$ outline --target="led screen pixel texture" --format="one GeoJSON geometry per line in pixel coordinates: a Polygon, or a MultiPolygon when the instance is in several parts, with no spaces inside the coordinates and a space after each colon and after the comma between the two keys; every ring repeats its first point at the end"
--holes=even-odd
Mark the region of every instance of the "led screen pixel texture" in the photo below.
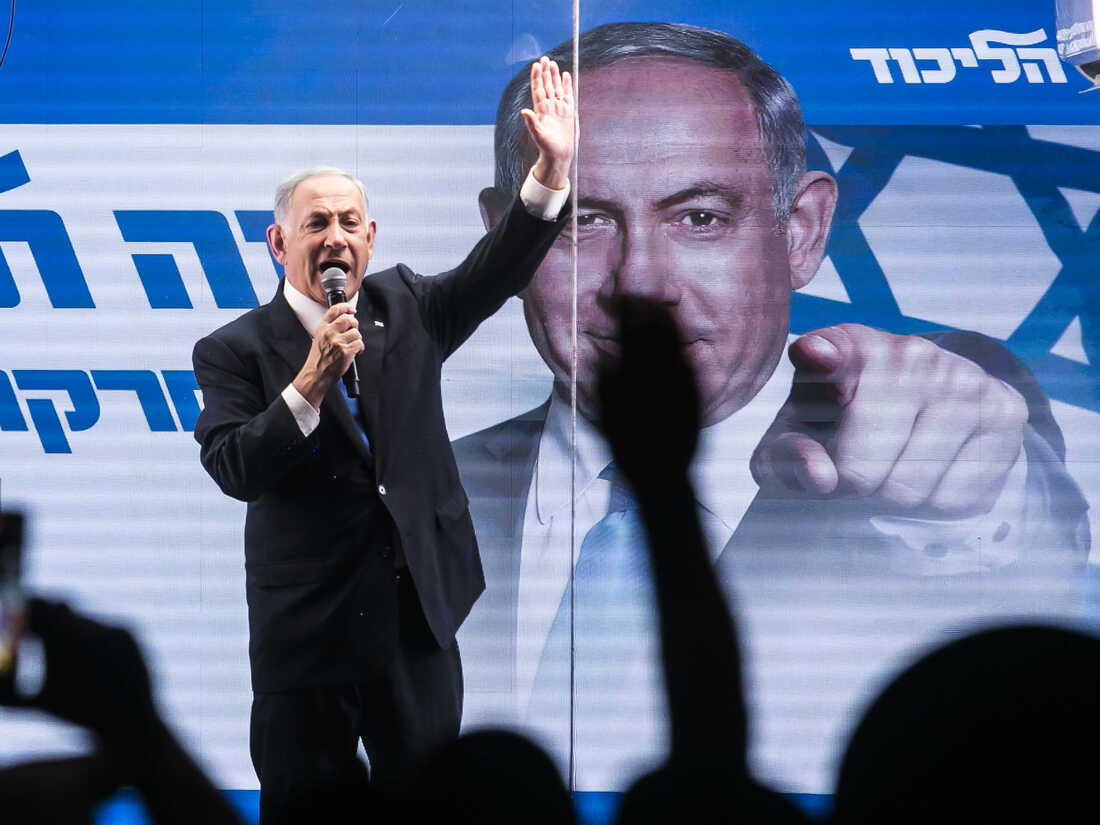
{"type": "MultiPolygon", "coordinates": [[[[242,543],[244,506],[223,496],[201,468],[191,430],[201,402],[189,364],[194,340],[274,295],[280,274],[263,243],[274,186],[292,170],[320,163],[348,168],[365,182],[379,233],[372,270],[402,261],[426,274],[453,266],[485,230],[478,195],[493,182],[493,121],[500,90],[523,64],[569,36],[569,7],[519,2],[503,13],[491,3],[328,6],[306,16],[287,3],[203,5],[179,1],[153,13],[111,2],[92,15],[79,5],[22,3],[0,80],[0,307],[6,330],[0,356],[0,502],[25,507],[32,517],[29,584],[136,628],[173,724],[225,788],[256,787],[247,749],[249,690],[242,543]],[[346,40],[333,59],[332,31],[346,40]]],[[[618,4],[613,11],[582,7],[582,29],[617,20],[668,19],[709,26],[742,38],[792,82],[807,114],[807,165],[835,176],[840,195],[827,254],[815,278],[791,300],[791,336],[834,323],[858,322],[900,334],[972,329],[1003,343],[1034,371],[1065,437],[1064,472],[1093,504],[1100,494],[1096,261],[1100,144],[1095,103],[1074,73],[1062,81],[1034,50],[1054,49],[1053,14],[1021,1],[991,13],[983,4],[931,3],[914,24],[857,1],[827,10],[793,1],[783,15],[829,35],[813,45],[792,37],[769,4],[618,4]],[[1043,28],[1043,39],[990,46],[1014,53],[979,59],[974,32],[1028,34],[1043,28]],[[880,56],[891,83],[851,49],[908,49],[919,83],[906,80],[906,54],[880,56]],[[974,67],[951,49],[975,51],[974,67]]],[[[1096,566],[1031,565],[1027,573],[1010,574],[1035,548],[992,539],[1001,523],[976,525],[956,545],[894,523],[873,527],[889,546],[870,573],[856,541],[819,545],[825,529],[807,522],[773,521],[768,552],[729,540],[755,511],[748,459],[790,386],[785,357],[747,415],[706,435],[697,472],[707,531],[745,643],[755,770],[785,791],[828,792],[836,755],[857,713],[888,677],[930,645],[1001,616],[1036,616],[1077,626],[1097,623],[1096,566]]],[[[442,382],[446,412],[471,501],[490,584],[460,635],[467,680],[465,725],[515,723],[536,734],[566,764],[569,737],[552,703],[532,712],[539,658],[568,576],[568,547],[558,540],[572,513],[542,431],[553,378],[531,340],[521,301],[512,300],[448,361],[442,382]],[[498,459],[517,450],[534,464],[515,472],[498,459]],[[508,499],[484,481],[510,472],[508,499]],[[495,502],[515,517],[505,525],[486,516],[495,502]]],[[[658,683],[645,658],[648,616],[628,615],[637,634],[598,724],[599,747],[577,752],[578,789],[618,789],[661,753],[662,729],[658,683]]],[[[83,747],[77,733],[3,712],[2,758],[83,747]]],[[[578,522],[595,523],[612,484],[586,463],[601,447],[586,442],[579,469],[591,482],[577,506],[578,522]]],[[[1021,478],[1062,462],[1037,448],[1022,457],[1021,478]]],[[[1088,558],[1082,534],[1074,558],[1088,558]]]]}

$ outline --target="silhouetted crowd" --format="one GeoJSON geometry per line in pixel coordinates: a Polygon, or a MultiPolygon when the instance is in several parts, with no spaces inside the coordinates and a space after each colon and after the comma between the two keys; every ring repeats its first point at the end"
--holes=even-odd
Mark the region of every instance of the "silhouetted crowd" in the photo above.
{"type": "MultiPolygon", "coordinates": [[[[1092,755],[1100,742],[1100,640],[1082,633],[1038,625],[1002,627],[962,637],[926,655],[899,675],[871,705],[848,742],[837,777],[831,823],[1056,823],[1091,821],[1100,761],[1092,755]]],[[[697,441],[700,416],[698,392],[671,317],[657,305],[633,300],[620,305],[622,356],[601,366],[602,427],[617,466],[633,487],[648,536],[669,712],[670,749],[663,766],[637,779],[622,797],[618,823],[806,823],[812,820],[786,797],[753,779],[747,764],[748,727],[736,626],[711,567],[688,474],[697,441]]],[[[88,756],[27,763],[0,771],[0,821],[7,823],[90,823],[97,806],[126,785],[136,788],[157,823],[238,823],[240,817],[175,739],[156,709],[144,660],[130,633],[81,617],[62,604],[30,600],[29,629],[44,644],[45,680],[39,695],[22,699],[9,684],[0,683],[0,703],[37,708],[93,732],[98,748],[88,756]]],[[[570,794],[551,758],[530,740],[505,730],[486,730],[465,734],[436,754],[401,786],[381,791],[369,784],[367,770],[299,801],[283,818],[287,823],[370,822],[447,822],[459,825],[566,825],[577,821],[570,794]]]]}

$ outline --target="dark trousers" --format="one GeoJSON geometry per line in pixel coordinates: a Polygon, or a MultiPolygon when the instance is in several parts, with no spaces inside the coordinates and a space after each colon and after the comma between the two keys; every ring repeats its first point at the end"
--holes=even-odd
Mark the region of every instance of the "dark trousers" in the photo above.
{"type": "Polygon", "coordinates": [[[400,606],[397,651],[375,677],[358,684],[317,687],[297,691],[255,694],[252,707],[250,739],[251,758],[261,784],[260,825],[317,821],[317,815],[336,814],[365,792],[366,776],[356,751],[361,738],[370,762],[371,791],[389,791],[400,785],[436,748],[457,738],[461,719],[463,683],[457,642],[442,650],[430,632],[407,571],[400,572],[400,606]]]}

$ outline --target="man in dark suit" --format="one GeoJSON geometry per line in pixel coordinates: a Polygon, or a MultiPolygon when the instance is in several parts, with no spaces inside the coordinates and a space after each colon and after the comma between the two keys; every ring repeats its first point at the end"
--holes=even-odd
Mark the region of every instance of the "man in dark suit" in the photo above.
{"type": "Polygon", "coordinates": [[[274,299],[199,341],[194,350],[195,374],[203,391],[204,409],[195,428],[203,465],[226,494],[248,502],[245,547],[253,691],[251,752],[261,784],[261,821],[300,817],[328,795],[357,787],[361,770],[355,752],[361,737],[371,763],[372,784],[396,784],[430,748],[457,735],[462,705],[462,674],[454,633],[485,585],[471,523],[446,432],[440,393],[441,363],[504,301],[526,285],[560,228],[572,155],[573,103],[571,78],[544,58],[530,69],[532,104],[524,116],[538,156],[530,176],[506,216],[453,271],[425,279],[401,265],[363,280],[376,232],[360,182],[337,169],[312,169],[291,178],[278,191],[269,248],[287,272],[274,299]],[[327,309],[321,273],[335,266],[346,274],[345,301],[327,309]],[[362,390],[353,413],[339,381],[355,360],[362,390]]]}
{"type": "MultiPolygon", "coordinates": [[[[1089,542],[1084,499],[1065,471],[1063,442],[1044,393],[1021,363],[991,340],[966,333],[914,338],[849,323],[815,331],[795,341],[786,360],[791,293],[810,283],[823,259],[836,200],[836,182],[824,172],[805,169],[805,134],[799,104],[789,84],[741,42],[723,33],[686,25],[626,23],[583,32],[578,48],[584,79],[578,196],[576,435],[571,434],[570,385],[573,347],[570,249],[556,243],[521,296],[532,341],[555,378],[552,398],[535,410],[457,441],[455,449],[482,549],[488,588],[460,635],[473,663],[466,671],[470,722],[511,710],[563,743],[576,742],[577,787],[602,790],[622,783],[642,755],[659,752],[660,709],[646,700],[660,694],[644,667],[599,674],[611,724],[584,720],[583,674],[560,671],[552,695],[567,697],[575,674],[576,707],[559,706],[557,724],[540,708],[557,618],[569,606],[570,532],[576,532],[578,577],[589,542],[622,503],[608,451],[594,428],[598,366],[619,347],[614,308],[619,298],[645,298],[672,312],[700,387],[704,426],[698,484],[700,512],[719,568],[746,620],[757,748],[772,775],[795,789],[821,791],[827,775],[828,743],[851,706],[894,658],[950,628],[993,614],[1065,610],[1080,593],[1089,542]]],[[[496,182],[480,198],[487,225],[496,221],[525,170],[525,140],[516,118],[526,92],[515,79],[503,92],[496,130],[496,182]]],[[[637,599],[624,599],[597,661],[628,660],[645,647],[645,618],[626,619],[637,599]]],[[[577,663],[586,637],[577,609],[577,663]]],[[[568,61],[572,43],[563,43],[550,56],[568,61]]]]}

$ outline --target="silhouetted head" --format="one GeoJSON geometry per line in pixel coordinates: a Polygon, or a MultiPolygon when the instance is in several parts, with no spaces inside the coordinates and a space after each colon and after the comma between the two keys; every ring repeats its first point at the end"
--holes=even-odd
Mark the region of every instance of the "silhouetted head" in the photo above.
{"type": "Polygon", "coordinates": [[[636,781],[624,795],[617,825],[669,825],[673,823],[689,823],[693,825],[808,825],[812,821],[786,797],[752,780],[740,769],[712,760],[668,764],[636,781]]]}
{"type": "Polygon", "coordinates": [[[1073,822],[1077,811],[1094,808],[1100,734],[1100,640],[1084,634],[1040,626],[1017,626],[984,631],[952,643],[929,654],[901,674],[872,704],[852,737],[843,760],[836,789],[834,818],[837,823],[882,823],[1073,822]]]}
{"type": "Polygon", "coordinates": [[[484,730],[465,735],[436,753],[409,787],[407,794],[409,822],[437,822],[449,825],[571,825],[576,821],[570,794],[550,757],[534,743],[518,734],[500,730],[484,730]]]}

